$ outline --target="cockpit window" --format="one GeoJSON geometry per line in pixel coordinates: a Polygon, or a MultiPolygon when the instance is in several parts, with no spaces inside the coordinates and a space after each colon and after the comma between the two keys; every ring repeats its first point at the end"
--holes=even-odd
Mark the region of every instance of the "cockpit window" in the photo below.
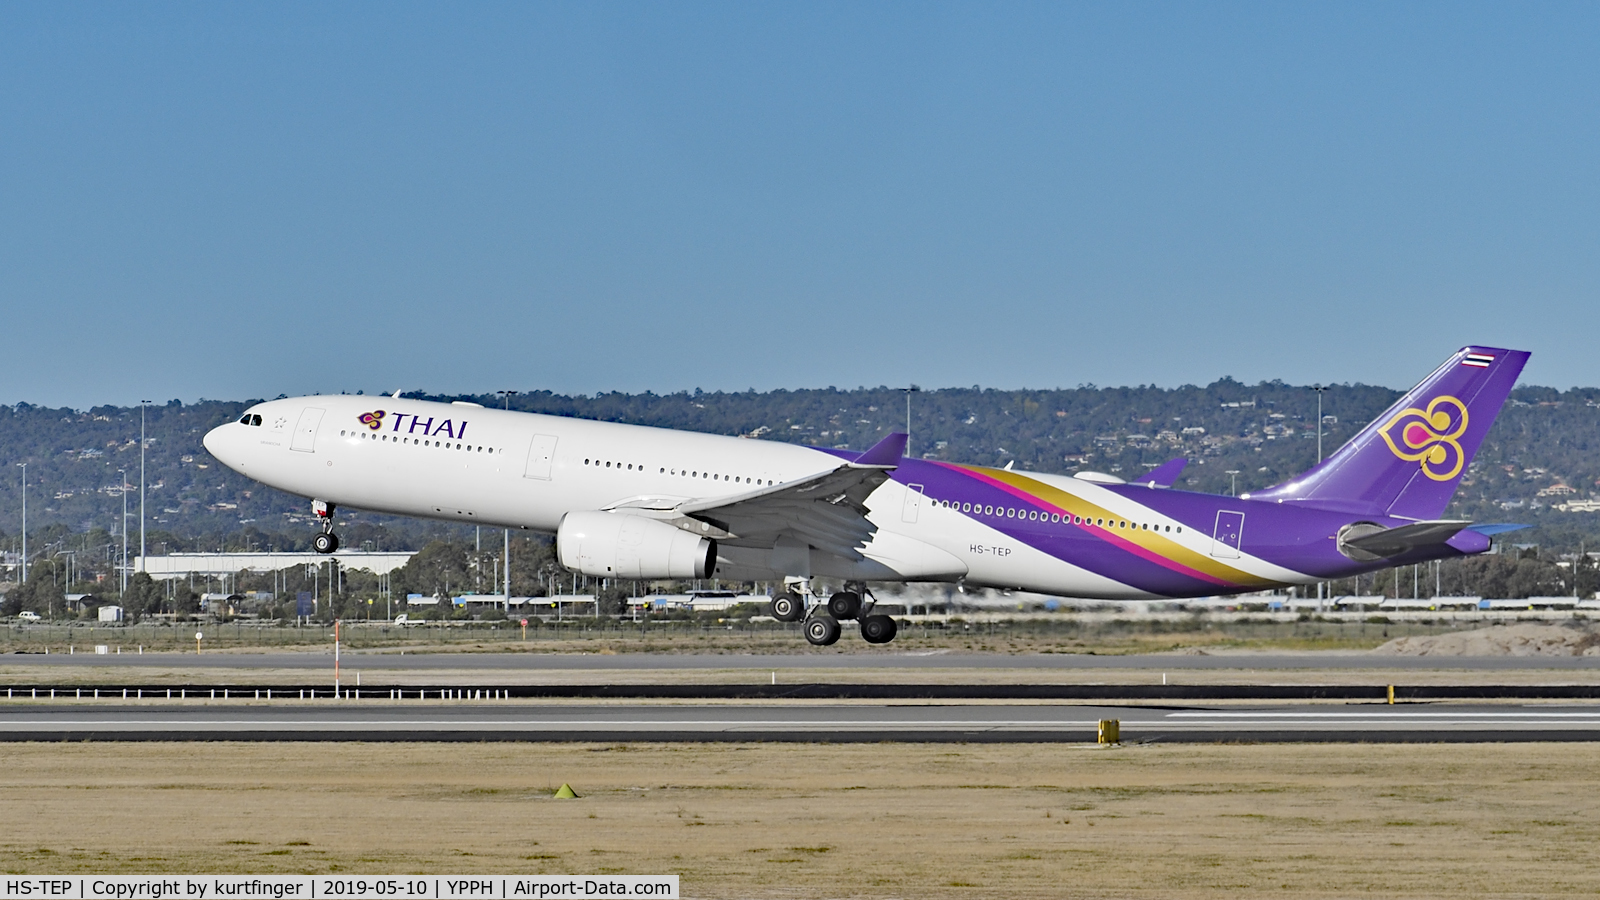
{"type": "Polygon", "coordinates": [[[239,424],[249,425],[251,416],[248,413],[239,419],[239,424]]]}
{"type": "Polygon", "coordinates": [[[262,417],[258,414],[244,414],[238,423],[250,426],[260,426],[262,423],[262,417]]]}
{"type": "Polygon", "coordinates": [[[262,426],[262,417],[258,414],[253,414],[251,417],[251,426],[262,426]]]}

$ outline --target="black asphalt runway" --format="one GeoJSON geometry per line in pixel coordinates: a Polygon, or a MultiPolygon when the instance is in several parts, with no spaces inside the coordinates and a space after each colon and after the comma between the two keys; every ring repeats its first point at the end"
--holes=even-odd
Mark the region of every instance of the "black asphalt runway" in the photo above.
{"type": "Polygon", "coordinates": [[[498,741],[1071,742],[1094,742],[1100,719],[1119,719],[1123,742],[1415,742],[1600,741],[1600,705],[1544,706],[1498,705],[1370,704],[1251,707],[1129,707],[1074,705],[647,705],[575,705],[510,702],[330,701],[316,703],[254,704],[248,702],[136,705],[113,702],[50,705],[26,703],[0,707],[0,741],[498,741]]]}
{"type": "MultiPolygon", "coordinates": [[[[1256,654],[1252,653],[1186,654],[1150,654],[1103,656],[1084,654],[979,654],[883,650],[879,652],[802,652],[791,655],[691,654],[564,654],[518,653],[399,654],[392,652],[346,652],[342,655],[345,667],[369,670],[512,670],[543,671],[787,669],[1036,669],[1040,670],[1105,669],[1178,670],[1223,669],[1295,670],[1299,669],[1508,670],[1535,669],[1575,670],[1600,669],[1600,657],[1530,657],[1404,656],[1354,653],[1256,654]]],[[[0,657],[0,665],[39,667],[179,667],[213,669],[326,669],[332,666],[332,651],[320,653],[237,653],[7,654],[0,657]]]]}

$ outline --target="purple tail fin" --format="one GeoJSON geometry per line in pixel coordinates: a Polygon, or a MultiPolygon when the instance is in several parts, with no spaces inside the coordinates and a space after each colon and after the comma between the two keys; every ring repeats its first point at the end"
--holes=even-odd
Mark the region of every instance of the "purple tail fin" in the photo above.
{"type": "Polygon", "coordinates": [[[1367,515],[1433,520],[1443,513],[1460,480],[1510,392],[1530,353],[1473,346],[1462,349],[1320,465],[1280,485],[1248,495],[1251,499],[1301,503],[1367,515]]]}

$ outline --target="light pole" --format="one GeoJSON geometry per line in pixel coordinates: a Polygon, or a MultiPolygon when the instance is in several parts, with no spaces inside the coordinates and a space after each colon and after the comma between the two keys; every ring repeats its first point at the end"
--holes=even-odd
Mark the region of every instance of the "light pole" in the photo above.
{"type": "Polygon", "coordinates": [[[126,469],[119,469],[120,478],[119,489],[122,499],[121,535],[122,539],[121,591],[124,601],[127,588],[128,573],[127,520],[128,515],[126,489],[126,469]]]}
{"type": "Polygon", "coordinates": [[[146,495],[145,462],[146,434],[146,410],[150,401],[142,399],[141,404],[140,474],[140,548],[141,571],[144,571],[146,555],[145,530],[146,514],[145,499],[146,495]]]}
{"type": "MultiPolygon", "coordinates": [[[[71,592],[73,577],[75,551],[63,549],[53,555],[58,558],[64,558],[64,564],[59,562],[57,567],[63,571],[62,585],[65,601],[68,605],[64,611],[70,611],[70,598],[66,598],[71,592]]],[[[53,597],[50,602],[50,607],[53,616],[53,597]]],[[[62,543],[65,548],[65,538],[62,543]]]]}
{"type": "Polygon", "coordinates": [[[22,542],[21,565],[21,583],[26,583],[28,577],[27,560],[28,556],[27,547],[27,496],[26,463],[18,463],[22,470],[22,542]]]}
{"type": "Polygon", "coordinates": [[[1323,394],[1328,388],[1317,383],[1310,388],[1317,393],[1317,460],[1319,465],[1323,459],[1323,394]]]}
{"type": "MultiPolygon", "coordinates": [[[[509,607],[511,595],[510,578],[510,559],[509,528],[505,528],[504,533],[504,545],[503,549],[504,569],[503,592],[505,613],[509,616],[509,607]]],[[[509,411],[509,397],[519,392],[514,390],[496,391],[504,398],[505,410],[509,411]]]]}
{"type": "Polygon", "coordinates": [[[907,439],[905,455],[909,456],[911,453],[911,446],[909,442],[909,438],[911,430],[911,397],[914,392],[920,392],[920,387],[912,383],[909,387],[901,389],[906,394],[906,429],[907,439]]]}
{"type": "Polygon", "coordinates": [[[1236,475],[1240,474],[1240,470],[1226,470],[1225,474],[1231,475],[1231,495],[1236,497],[1237,495],[1236,475]]]}
{"type": "MultiPolygon", "coordinates": [[[[1327,387],[1316,383],[1310,388],[1317,393],[1317,462],[1318,466],[1323,460],[1323,395],[1327,387]]],[[[1319,612],[1323,611],[1321,602],[1324,592],[1324,583],[1319,581],[1318,586],[1319,612]]]]}

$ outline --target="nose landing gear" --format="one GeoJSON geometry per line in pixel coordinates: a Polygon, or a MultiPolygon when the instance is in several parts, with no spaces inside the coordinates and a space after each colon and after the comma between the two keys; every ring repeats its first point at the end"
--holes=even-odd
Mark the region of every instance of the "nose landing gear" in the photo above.
{"type": "Polygon", "coordinates": [[[313,538],[313,549],[319,554],[330,554],[336,551],[340,545],[339,537],[333,531],[333,516],[335,509],[335,505],[321,500],[312,500],[312,506],[313,514],[322,522],[322,531],[313,538]]]}

